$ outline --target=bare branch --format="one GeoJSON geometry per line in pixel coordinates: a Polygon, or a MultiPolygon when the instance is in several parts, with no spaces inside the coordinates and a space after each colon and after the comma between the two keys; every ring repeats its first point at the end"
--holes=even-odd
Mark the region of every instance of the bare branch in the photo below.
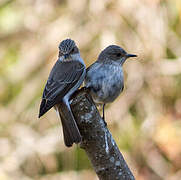
{"type": "Polygon", "coordinates": [[[71,106],[74,116],[76,120],[82,136],[83,140],[80,146],[85,150],[92,164],[94,169],[101,180],[133,180],[135,179],[133,175],[127,165],[114,140],[112,136],[109,131],[105,125],[103,120],[100,115],[90,95],[86,91],[82,89],[76,93],[72,99],[71,106]]]}

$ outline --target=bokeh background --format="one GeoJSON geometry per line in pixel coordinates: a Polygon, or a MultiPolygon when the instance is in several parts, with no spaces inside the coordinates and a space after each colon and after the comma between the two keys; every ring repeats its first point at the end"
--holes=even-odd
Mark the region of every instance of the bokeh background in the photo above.
{"type": "Polygon", "coordinates": [[[50,71],[58,56],[58,44],[64,39],[69,37],[75,40],[81,51],[81,55],[85,61],[87,66],[94,62],[102,49],[111,44],[116,44],[121,46],[131,53],[137,54],[138,58],[128,61],[124,64],[125,80],[125,89],[121,96],[113,103],[107,106],[106,113],[106,119],[110,130],[134,175],[139,180],[181,180],[181,174],[181,0],[66,0],[0,0],[0,7],[0,180],[55,180],[59,179],[64,180],[93,180],[97,178],[85,153],[79,147],[65,148],[63,141],[61,125],[54,110],[50,110],[47,114],[40,119],[37,118],[42,91],[50,71]]]}

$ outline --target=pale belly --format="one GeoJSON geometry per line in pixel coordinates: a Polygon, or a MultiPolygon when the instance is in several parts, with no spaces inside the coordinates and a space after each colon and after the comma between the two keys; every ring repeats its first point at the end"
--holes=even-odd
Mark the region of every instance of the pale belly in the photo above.
{"type": "Polygon", "coordinates": [[[108,103],[112,102],[119,96],[122,91],[124,87],[123,73],[122,73],[119,68],[119,71],[111,71],[103,78],[99,81],[96,82],[98,83],[100,88],[98,88],[95,92],[94,88],[91,92],[91,93],[95,102],[98,103],[108,103]]]}

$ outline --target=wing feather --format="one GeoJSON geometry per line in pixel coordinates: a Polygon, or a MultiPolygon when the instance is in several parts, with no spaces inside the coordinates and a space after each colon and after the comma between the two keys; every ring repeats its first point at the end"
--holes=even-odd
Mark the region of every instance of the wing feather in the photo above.
{"type": "MultiPolygon", "coordinates": [[[[77,83],[80,79],[84,72],[85,68],[85,66],[79,62],[77,61],[71,61],[63,62],[58,60],[52,69],[52,70],[50,73],[48,80],[44,89],[43,94],[42,101],[40,107],[40,112],[39,117],[43,115],[45,113],[52,107],[60,101],[77,83]]],[[[83,77],[82,80],[83,82],[83,77]]]]}

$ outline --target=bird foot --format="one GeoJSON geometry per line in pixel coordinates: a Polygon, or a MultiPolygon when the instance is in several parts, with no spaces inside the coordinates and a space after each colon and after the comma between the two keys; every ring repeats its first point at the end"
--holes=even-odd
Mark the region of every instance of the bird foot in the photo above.
{"type": "Polygon", "coordinates": [[[107,127],[107,124],[103,116],[102,118],[105,126],[107,127]]]}

